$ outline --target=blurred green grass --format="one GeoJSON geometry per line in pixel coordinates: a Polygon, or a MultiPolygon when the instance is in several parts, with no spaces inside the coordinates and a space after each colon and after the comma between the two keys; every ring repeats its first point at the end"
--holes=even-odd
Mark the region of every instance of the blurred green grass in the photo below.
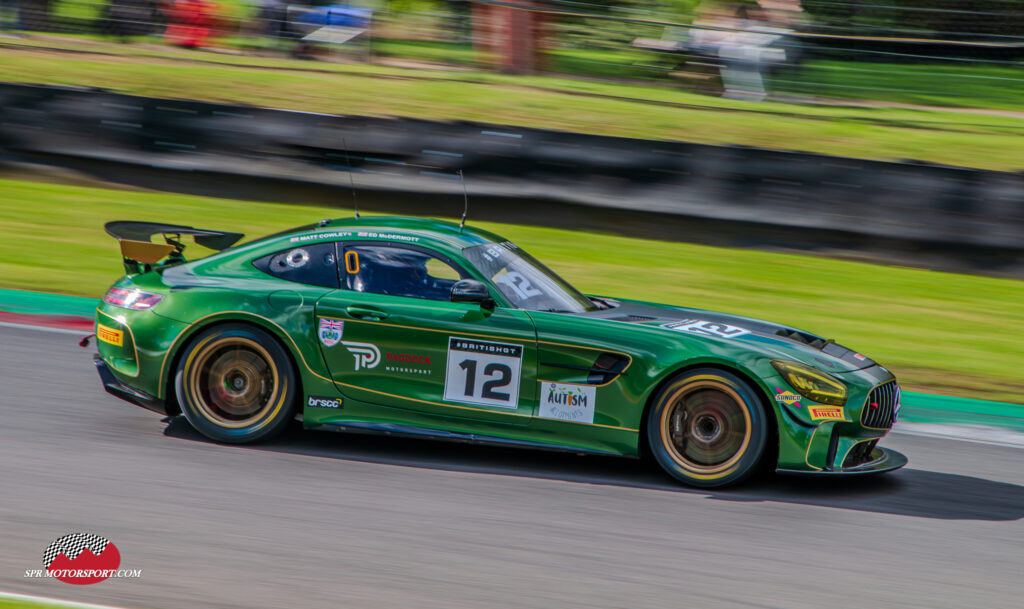
{"type": "MultiPolygon", "coordinates": [[[[587,293],[632,298],[722,311],[772,320],[821,334],[878,359],[900,376],[906,389],[1024,404],[1024,282],[1019,281],[868,264],[801,255],[760,252],[645,240],[561,229],[474,222],[470,222],[514,240],[587,293]]],[[[348,216],[350,211],[326,207],[261,203],[179,195],[62,185],[0,179],[0,287],[54,292],[98,298],[123,271],[114,240],[103,232],[103,222],[118,219],[150,220],[240,231],[254,237],[328,217],[348,216]]],[[[201,249],[193,245],[186,254],[198,255],[201,249]]]]}
{"type": "Polygon", "coordinates": [[[736,144],[877,159],[912,159],[990,169],[1012,170],[1024,167],[1024,116],[979,116],[965,113],[896,108],[811,107],[777,102],[755,103],[709,97],[669,88],[541,76],[517,77],[472,71],[433,71],[361,64],[315,63],[239,55],[158,48],[81,40],[74,44],[106,54],[108,47],[127,48],[126,54],[92,55],[30,48],[33,41],[3,50],[8,61],[0,62],[0,81],[104,87],[137,95],[198,99],[337,114],[395,115],[438,120],[468,120],[650,139],[679,140],[716,144],[736,144]]]}

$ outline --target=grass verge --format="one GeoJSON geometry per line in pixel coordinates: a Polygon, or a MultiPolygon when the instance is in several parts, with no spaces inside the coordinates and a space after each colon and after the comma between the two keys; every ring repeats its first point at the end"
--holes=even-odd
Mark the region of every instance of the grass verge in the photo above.
{"type": "Polygon", "coordinates": [[[395,115],[437,120],[468,120],[640,138],[678,140],[715,144],[736,144],[877,159],[911,159],[1007,171],[1024,167],[1024,118],[901,108],[825,107],[773,102],[755,103],[709,97],[665,87],[587,81],[544,76],[516,77],[469,70],[440,71],[368,65],[302,61],[168,49],[151,45],[120,45],[85,40],[61,43],[76,52],[57,52],[37,47],[47,41],[7,44],[3,54],[9,60],[0,64],[0,81],[104,87],[138,95],[206,100],[336,114],[395,115]]]}
{"type": "MultiPolygon", "coordinates": [[[[900,376],[906,389],[1024,404],[1024,385],[1019,374],[1024,362],[1024,282],[875,265],[799,255],[758,252],[644,240],[559,229],[488,223],[477,223],[520,244],[584,291],[723,311],[777,321],[825,335],[880,360],[900,376]]],[[[98,298],[123,271],[114,241],[102,231],[103,222],[118,219],[150,220],[240,231],[254,237],[328,217],[346,216],[349,212],[325,207],[260,203],[158,193],[126,191],[0,179],[0,287],[54,292],[98,298]]],[[[193,246],[188,252],[195,256],[200,248],[193,246]]]]}

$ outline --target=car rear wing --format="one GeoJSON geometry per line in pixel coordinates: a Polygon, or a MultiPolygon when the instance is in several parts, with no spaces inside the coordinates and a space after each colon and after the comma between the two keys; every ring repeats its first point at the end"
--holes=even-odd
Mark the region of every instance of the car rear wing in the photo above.
{"type": "Polygon", "coordinates": [[[157,263],[166,258],[164,265],[180,263],[185,260],[183,254],[186,245],[180,241],[181,237],[189,234],[198,245],[219,251],[228,248],[245,236],[241,233],[218,231],[171,224],[133,221],[115,221],[106,223],[104,228],[108,234],[118,240],[126,271],[130,274],[148,270],[149,266],[157,263]],[[158,234],[163,236],[165,243],[155,243],[150,241],[151,237],[158,234]]]}

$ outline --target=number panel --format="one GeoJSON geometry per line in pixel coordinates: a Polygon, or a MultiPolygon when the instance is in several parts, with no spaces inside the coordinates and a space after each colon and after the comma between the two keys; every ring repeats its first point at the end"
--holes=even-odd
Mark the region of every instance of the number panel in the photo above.
{"type": "Polygon", "coordinates": [[[519,389],[521,377],[523,345],[490,342],[450,336],[449,341],[444,393],[445,401],[474,404],[511,409],[517,409],[519,405],[519,389]]]}

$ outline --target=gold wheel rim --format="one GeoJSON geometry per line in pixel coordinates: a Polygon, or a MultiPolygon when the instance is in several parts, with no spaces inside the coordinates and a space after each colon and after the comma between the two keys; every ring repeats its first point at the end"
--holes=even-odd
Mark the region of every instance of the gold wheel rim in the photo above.
{"type": "Polygon", "coordinates": [[[275,409],[274,397],[279,394],[280,381],[276,367],[267,350],[253,340],[242,337],[229,337],[214,340],[200,346],[195,355],[190,358],[189,374],[190,388],[194,406],[204,417],[221,427],[235,429],[247,427],[264,418],[268,411],[275,409]]]}
{"type": "Polygon", "coordinates": [[[723,475],[736,465],[746,452],[752,435],[752,424],[749,410],[746,403],[732,387],[722,381],[712,377],[701,377],[679,388],[668,398],[667,405],[662,411],[660,427],[663,445],[671,458],[681,467],[698,478],[714,478],[723,475]]]}

